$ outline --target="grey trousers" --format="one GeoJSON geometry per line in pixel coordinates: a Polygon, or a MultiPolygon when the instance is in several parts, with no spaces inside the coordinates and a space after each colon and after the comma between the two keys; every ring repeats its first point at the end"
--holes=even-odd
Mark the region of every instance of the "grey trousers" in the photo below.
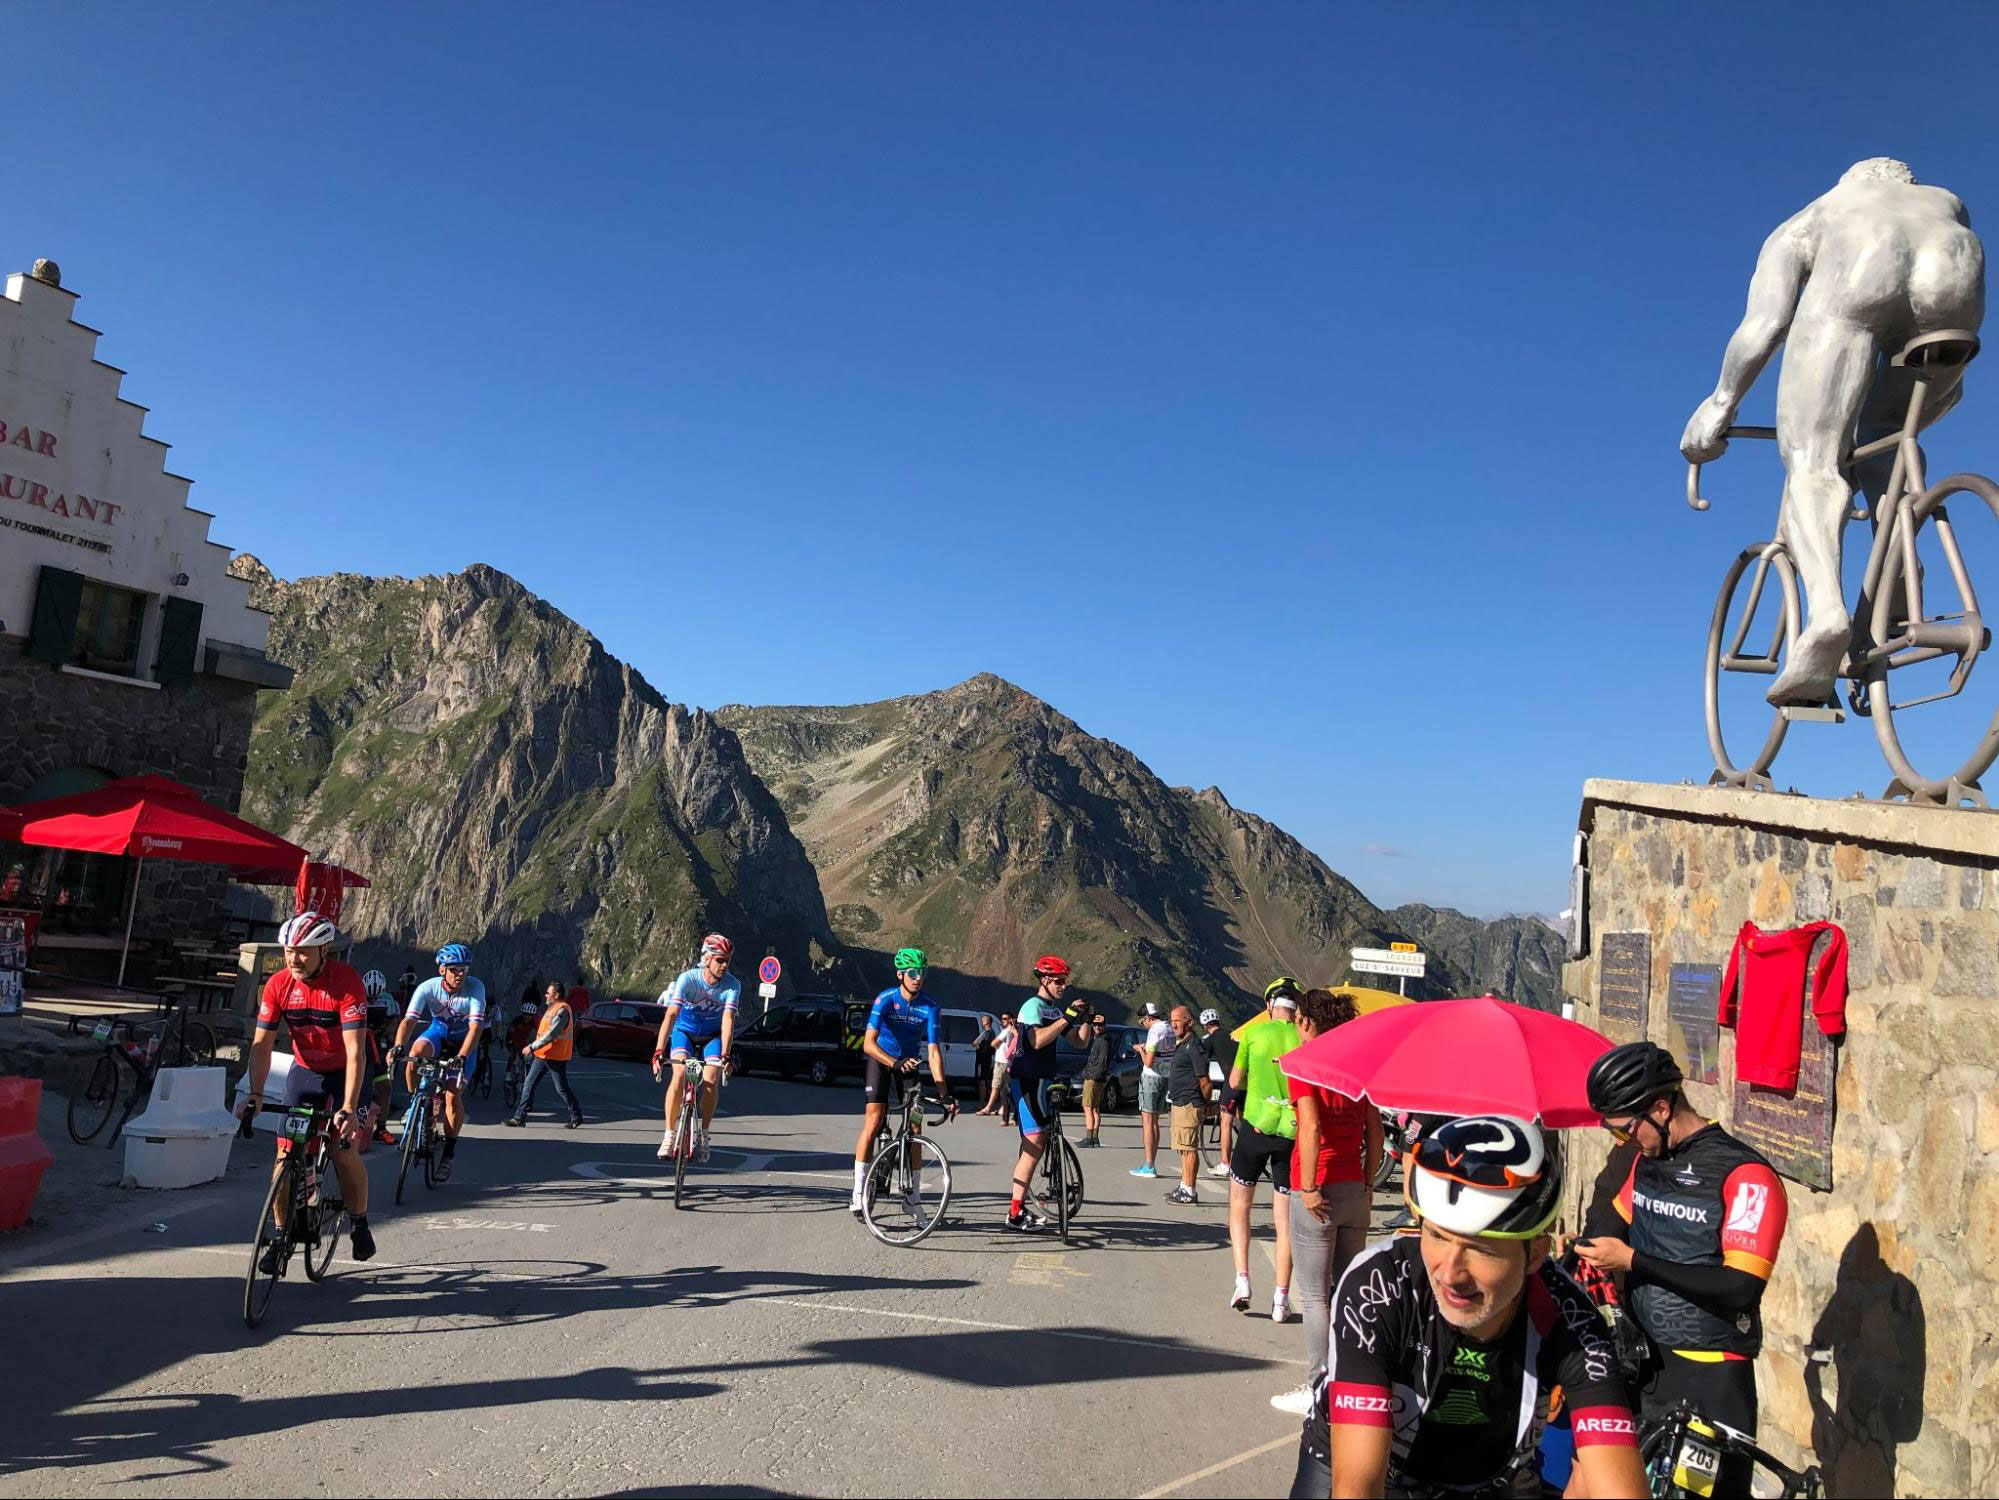
{"type": "Polygon", "coordinates": [[[1293,1265],[1292,1294],[1304,1326],[1308,1351],[1308,1382],[1327,1366],[1329,1357],[1331,1292],[1353,1258],[1364,1248],[1369,1230],[1370,1194],[1365,1182],[1333,1184],[1323,1192],[1332,1217],[1326,1222],[1319,1221],[1305,1208],[1303,1193],[1289,1194],[1293,1265]]]}

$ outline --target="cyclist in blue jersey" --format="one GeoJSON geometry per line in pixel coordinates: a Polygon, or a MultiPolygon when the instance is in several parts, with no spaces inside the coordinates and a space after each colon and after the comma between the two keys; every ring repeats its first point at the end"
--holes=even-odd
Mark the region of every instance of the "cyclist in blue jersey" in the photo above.
{"type": "Polygon", "coordinates": [[[701,1121],[695,1144],[695,1160],[706,1162],[709,1154],[708,1136],[718,1097],[720,1077],[728,1064],[740,992],[740,982],[727,972],[734,945],[722,934],[709,934],[702,942],[698,965],[679,974],[659,997],[665,1008],[651,1064],[656,1081],[664,1078],[663,1061],[671,1061],[671,1077],[665,1095],[665,1131],[656,1157],[664,1161],[671,1156],[685,1070],[691,1058],[699,1058],[702,1070],[701,1121]]]}
{"type": "Polygon", "coordinates": [[[471,951],[465,944],[452,942],[437,950],[438,975],[419,984],[411,997],[397,1033],[390,1061],[407,1052],[406,1087],[415,1096],[417,1061],[434,1056],[445,1062],[455,1057],[460,1063],[459,1076],[444,1093],[445,1142],[436,1180],[443,1183],[450,1175],[458,1138],[464,1122],[464,1106],[460,1091],[485,1027],[486,993],[482,981],[470,974],[471,951]],[[420,1026],[421,1030],[412,1042],[410,1033],[420,1026]]]}
{"type": "Polygon", "coordinates": [[[1053,1108],[1046,1098],[1047,1085],[1057,1074],[1056,1040],[1066,1033],[1077,1046],[1087,1047],[1092,1037],[1087,1000],[1080,995],[1064,1002],[1071,979],[1070,966],[1059,956],[1045,956],[1036,960],[1037,990],[1019,1012],[1019,1038],[1009,1080],[1022,1146],[1014,1171],[1007,1228],[1028,1233],[1048,1228],[1047,1218],[1025,1205],[1033,1173],[1045,1147],[1044,1132],[1053,1108]]]}
{"type": "Polygon", "coordinates": [[[959,1110],[946,1082],[942,1059],[939,1008],[923,989],[927,960],[923,949],[908,947],[898,950],[893,959],[898,983],[878,995],[867,1019],[862,1040],[866,1063],[864,1120],[856,1143],[851,1211],[858,1216],[863,1213],[863,1191],[870,1151],[878,1134],[886,1128],[886,1118],[897,1079],[913,1077],[925,1061],[950,1118],[959,1110]]]}

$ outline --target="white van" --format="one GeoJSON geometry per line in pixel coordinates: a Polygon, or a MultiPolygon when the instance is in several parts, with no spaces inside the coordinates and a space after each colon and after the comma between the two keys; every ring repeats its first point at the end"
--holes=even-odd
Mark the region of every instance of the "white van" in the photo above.
{"type": "MultiPolygon", "coordinates": [[[[941,1049],[946,1079],[954,1084],[971,1084],[976,1078],[976,1042],[980,1032],[982,1019],[992,1013],[971,1010],[940,1008],[941,1049]]],[[[995,1015],[993,1031],[998,1032],[998,1019],[995,1015]]]]}

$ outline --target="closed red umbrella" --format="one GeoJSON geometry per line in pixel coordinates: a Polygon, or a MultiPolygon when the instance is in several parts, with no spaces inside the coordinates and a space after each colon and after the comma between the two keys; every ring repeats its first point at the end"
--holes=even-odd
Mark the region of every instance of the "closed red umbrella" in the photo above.
{"type": "MultiPolygon", "coordinates": [[[[23,844],[139,858],[163,858],[241,867],[282,867],[297,872],[307,851],[262,828],[201,800],[190,788],[163,777],[143,776],[114,780],[89,791],[6,809],[0,816],[0,835],[23,844]]],[[[118,978],[122,985],[136,902],[138,874],[135,870],[118,978]]]]}
{"type": "Polygon", "coordinates": [[[1487,996],[1393,1007],[1363,1015],[1282,1056],[1279,1063],[1287,1075],[1350,1097],[1367,1097],[1377,1108],[1435,1114],[1504,1113],[1541,1121],[1552,1128],[1596,1125],[1600,1117],[1588,1105],[1585,1086],[1589,1068],[1612,1044],[1596,1031],[1579,1023],[1487,996]]]}

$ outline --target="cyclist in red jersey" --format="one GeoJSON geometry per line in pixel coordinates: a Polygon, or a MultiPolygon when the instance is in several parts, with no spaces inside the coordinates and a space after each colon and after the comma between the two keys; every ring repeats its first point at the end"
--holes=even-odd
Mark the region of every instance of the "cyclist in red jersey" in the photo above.
{"type": "MultiPolygon", "coordinates": [[[[306,912],[287,921],[278,934],[285,951],[285,967],[270,977],[262,990],[250,1056],[246,1116],[260,1107],[281,1022],[289,1030],[294,1064],[287,1075],[284,1104],[289,1107],[323,1095],[337,1106],[333,1119],[334,1167],[352,1222],[351,1245],[355,1261],[369,1260],[377,1249],[367,1222],[368,1176],[354,1148],[360,1132],[360,1099],[369,1077],[366,1035],[367,995],[360,975],[349,965],[329,956],[338,929],[315,913],[306,912]]],[[[279,1243],[266,1248],[262,1269],[269,1275],[278,1272],[279,1243]]],[[[290,1144],[279,1138],[280,1153],[290,1144]]]]}

